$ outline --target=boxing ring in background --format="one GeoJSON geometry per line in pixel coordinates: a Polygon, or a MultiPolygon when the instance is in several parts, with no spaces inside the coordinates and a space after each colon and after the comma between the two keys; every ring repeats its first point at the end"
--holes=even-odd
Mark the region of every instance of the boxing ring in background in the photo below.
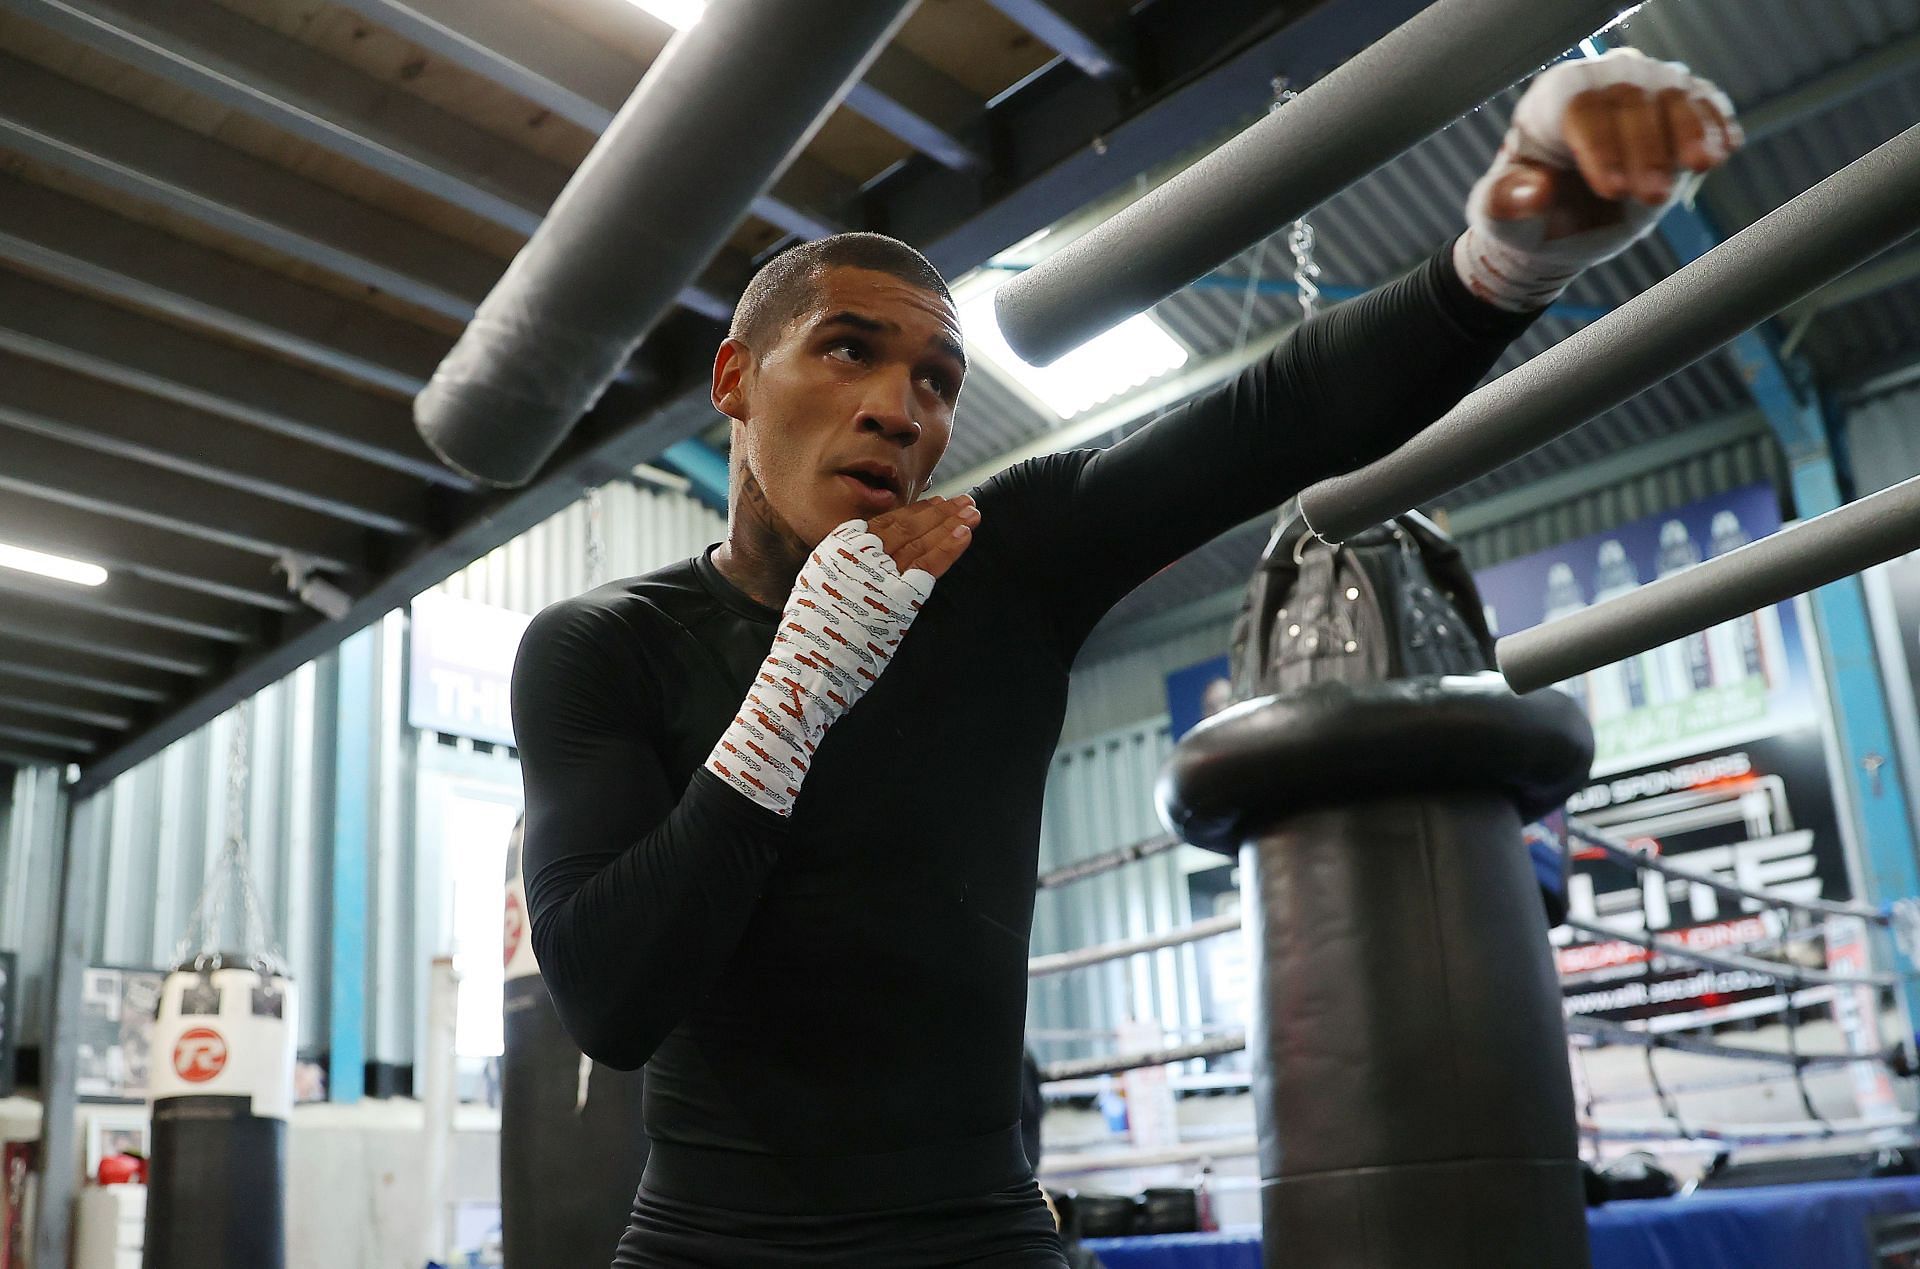
{"type": "MultiPolygon", "coordinates": [[[[1807,988],[1892,990],[1900,976],[1885,972],[1844,973],[1755,956],[1697,949],[1675,939],[1571,918],[1566,927],[1595,939],[1622,940],[1650,952],[1641,964],[1646,974],[1664,963],[1683,962],[1740,970],[1766,978],[1778,988],[1788,1042],[1786,1050],[1760,1049],[1629,1024],[1572,1017],[1567,1020],[1571,1058],[1605,1045],[1635,1046],[1646,1055],[1649,1093],[1665,1112],[1661,1122],[1607,1122],[1592,1113],[1596,1104],[1625,1098],[1582,1098],[1581,1135],[1594,1147],[1601,1141],[1707,1141],[1734,1145],[1860,1136],[1920,1141],[1911,1115],[1835,1120],[1819,1114],[1804,1081],[1807,1072],[1868,1064],[1899,1078],[1910,1078],[1916,1066],[1905,1045],[1859,1047],[1840,1052],[1807,1052],[1799,1047],[1797,1014],[1816,1003],[1840,1004],[1836,989],[1813,1001],[1802,995],[1807,988]],[[1711,1091],[1787,1080],[1795,1083],[1806,1119],[1751,1125],[1688,1123],[1678,1112],[1676,1096],[1709,1089],[1663,1082],[1651,1056],[1660,1049],[1753,1064],[1773,1070],[1717,1082],[1711,1091]]],[[[1684,885],[1705,887],[1738,904],[1743,913],[1778,913],[1787,936],[1767,941],[1782,947],[1840,932],[1840,923],[1857,923],[1888,934],[1902,947],[1914,947],[1920,934],[1920,904],[1908,899],[1883,907],[1818,899],[1794,899],[1738,885],[1724,877],[1661,859],[1572,818],[1568,838],[1642,874],[1654,873],[1684,885]]],[[[1245,1049],[1245,1033],[1230,1029],[1207,1038],[1145,1050],[1042,1064],[1043,1079],[1058,1090],[1063,1083],[1230,1054],[1245,1049]]],[[[1037,978],[1238,933],[1241,917],[1228,914],[1125,940],[1030,958],[1029,975],[1037,978]]],[[[1158,838],[1048,872],[1039,883],[1048,889],[1117,868],[1167,849],[1170,839],[1158,838]]],[[[1047,1156],[1039,1169],[1043,1178],[1145,1166],[1144,1157],[1117,1150],[1089,1159],[1047,1156]]],[[[1157,1162],[1229,1156],[1225,1142],[1195,1142],[1188,1149],[1153,1152],[1157,1162]]],[[[1870,1028],[1855,1027],[1854,1035],[1872,1035],[1870,1028]]],[[[1251,1138],[1231,1143],[1252,1150],[1251,1138]]],[[[1642,886],[1641,925],[1647,924],[1642,886]]]]}
{"type": "MultiPolygon", "coordinates": [[[[1871,1068],[1876,1076],[1911,1081],[1915,1065],[1906,1046],[1853,1043],[1874,1034],[1872,1027],[1841,1028],[1850,1045],[1842,1051],[1810,1051],[1800,1046],[1798,1013],[1820,1003],[1846,1009],[1843,992],[1869,993],[1875,1000],[1851,1007],[1877,1009],[1877,996],[1898,984],[1898,976],[1882,972],[1840,973],[1755,955],[1765,947],[1781,949],[1853,927],[1867,927],[1910,949],[1920,933],[1920,905],[1909,899],[1882,907],[1820,899],[1790,899],[1649,854],[1575,819],[1569,821],[1569,845],[1598,852],[1615,863],[1678,885],[1706,887],[1748,913],[1778,914],[1783,936],[1747,944],[1742,955],[1696,949],[1671,938],[1575,919],[1567,928],[1598,939],[1621,939],[1645,948],[1644,973],[1681,961],[1764,974],[1778,991],[1787,1044],[1777,1050],[1731,1043],[1697,1034],[1719,1024],[1710,1018],[1668,1033],[1641,1024],[1569,1017],[1569,1060],[1578,1068],[1587,1053],[1604,1046],[1638,1047],[1646,1064],[1648,1091],[1598,1097],[1577,1079],[1582,1144],[1590,1159],[1602,1153],[1602,1143],[1701,1143],[1729,1147],[1824,1142],[1884,1146],[1920,1142],[1911,1113],[1836,1119],[1821,1114],[1805,1081],[1810,1072],[1871,1068]],[[1765,1123],[1705,1123],[1681,1114],[1679,1097],[1780,1083],[1794,1084],[1805,1118],[1765,1123]],[[1723,1079],[1684,1084],[1663,1080],[1653,1056],[1660,1050],[1720,1059],[1743,1068],[1723,1079]],[[1614,1119],[1595,1113],[1599,1103],[1657,1101],[1663,1116],[1655,1121],[1614,1119]]],[[[1647,1264],[1684,1263],[1699,1269],[1801,1269],[1808,1264],[1870,1266],[1872,1220],[1920,1208],[1920,1177],[1879,1181],[1702,1192],[1685,1198],[1609,1204],[1588,1213],[1594,1269],[1640,1269],[1647,1264]]],[[[1252,1156],[1259,1143],[1248,1131],[1147,1149],[1115,1147],[1045,1155],[1038,1170],[1043,1182],[1098,1189],[1100,1175],[1252,1156]]],[[[1262,1263],[1259,1232],[1250,1228],[1210,1234],[1088,1240],[1110,1269],[1254,1269],[1262,1263]]],[[[1102,1078],[1145,1067],[1187,1064],[1244,1050],[1245,1033],[1229,1029],[1201,1039],[1152,1049],[1043,1064],[1045,1087],[1055,1095],[1093,1092],[1102,1078]]],[[[1030,975],[1037,978],[1234,934],[1241,922],[1227,915],[1127,940],[1030,959],[1030,975]]],[[[1044,889],[1114,870],[1171,848],[1171,839],[1156,838],[1050,871],[1039,879],[1044,889]]],[[[1035,1039],[1085,1039],[1098,1032],[1034,1032],[1035,1039]]]]}
{"type": "MultiPolygon", "coordinates": [[[[1042,364],[1161,298],[1360,177],[1614,17],[1618,5],[1537,5],[1525,0],[1441,0],[1186,171],[1001,288],[995,302],[1002,331],[1022,357],[1042,364]]],[[[1451,411],[1391,454],[1303,491],[1299,512],[1316,535],[1333,544],[1519,458],[1668,377],[1920,229],[1920,125],[1881,145],[1552,348],[1465,397],[1451,411]]],[[[1497,663],[1515,694],[1537,690],[1920,548],[1920,477],[1564,619],[1498,641],[1497,663]]],[[[1806,905],[1701,879],[1609,839],[1601,849],[1634,869],[1663,873],[1672,882],[1735,890],[1742,903],[1777,916],[1784,960],[1700,951],[1677,940],[1576,921],[1572,932],[1637,944],[1646,967],[1682,960],[1758,977],[1775,987],[1789,1045],[1785,1058],[1755,1056],[1795,1084],[1806,1119],[1778,1125],[1688,1125],[1659,1075],[1654,1055],[1661,1047],[1730,1058],[1733,1045],[1575,1023],[1582,1046],[1633,1035],[1664,1116],[1659,1122],[1604,1121],[1583,1097],[1579,1125],[1589,1152],[1603,1140],[1829,1139],[1853,1134],[1913,1136],[1907,1115],[1874,1114],[1843,1122],[1823,1116],[1806,1087],[1807,1072],[1835,1065],[1889,1069],[1894,1056],[1863,1045],[1844,1053],[1801,1051],[1797,1014],[1821,992],[1843,1013],[1850,994],[1900,989],[1902,978],[1856,965],[1835,970],[1794,964],[1790,949],[1844,923],[1887,929],[1897,914],[1853,905],[1806,905]]],[[[1218,921],[1035,960],[1037,977],[1211,937],[1230,923],[1218,921]]],[[[1113,1072],[1166,1061],[1189,1045],[1115,1056],[1098,1069],[1113,1072]]],[[[1049,875],[1060,882],[1126,865],[1125,851],[1049,875]]],[[[1233,740],[1251,751],[1261,738],[1249,731],[1233,740]]],[[[1081,1079],[1097,1065],[1085,1061],[1070,1068],[1081,1079]]]]}

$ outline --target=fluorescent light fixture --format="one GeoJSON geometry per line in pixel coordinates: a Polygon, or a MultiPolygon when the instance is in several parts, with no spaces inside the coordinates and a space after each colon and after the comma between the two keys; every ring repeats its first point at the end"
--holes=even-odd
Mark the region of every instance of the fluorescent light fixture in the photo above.
{"type": "Polygon", "coordinates": [[[630,0],[634,5],[678,30],[684,30],[698,21],[706,7],[706,0],[630,0]]]}
{"type": "Polygon", "coordinates": [[[958,304],[962,328],[968,343],[1065,420],[1142,386],[1188,362],[1189,352],[1150,313],[1137,314],[1044,367],[1035,367],[1022,360],[1007,343],[998,326],[992,298],[1006,275],[1002,272],[958,304]]]}
{"type": "Polygon", "coordinates": [[[108,572],[98,565],[12,545],[0,543],[0,568],[7,568],[86,586],[98,586],[107,580],[108,572]]]}

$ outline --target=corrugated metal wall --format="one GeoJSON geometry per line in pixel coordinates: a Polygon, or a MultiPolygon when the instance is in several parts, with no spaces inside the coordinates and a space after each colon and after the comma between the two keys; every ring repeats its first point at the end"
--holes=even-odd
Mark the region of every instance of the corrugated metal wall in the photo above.
{"type": "Polygon", "coordinates": [[[17,1000],[16,1036],[22,1045],[39,1045],[45,1016],[45,972],[52,949],[60,865],[59,834],[65,817],[58,772],[51,768],[27,768],[16,773],[9,796],[0,803],[0,923],[0,947],[16,954],[17,1000]]]}
{"type": "MultiPolygon", "coordinates": [[[[528,533],[491,552],[434,589],[456,596],[530,614],[560,599],[589,589],[587,548],[589,512],[584,498],[528,533]]],[[[677,493],[622,484],[605,487],[600,498],[602,537],[606,547],[605,577],[635,576],[686,558],[725,536],[725,519],[696,500],[677,493]]]]}
{"type": "Polygon", "coordinates": [[[1146,648],[1074,666],[1060,744],[1065,747],[1091,737],[1166,715],[1165,675],[1227,652],[1233,619],[1230,615],[1211,619],[1180,634],[1146,648]]]}
{"type": "MultiPolygon", "coordinates": [[[[406,616],[394,612],[367,633],[375,644],[374,717],[351,722],[371,729],[374,788],[369,790],[367,1052],[370,1061],[407,1065],[416,1051],[427,963],[446,937],[439,902],[440,861],[419,848],[421,770],[518,788],[518,765],[503,753],[421,756],[422,738],[405,724],[406,616]]],[[[246,834],[250,860],[276,934],[302,985],[301,1049],[315,1055],[327,1047],[335,759],[341,662],[329,653],[252,698],[246,834]]],[[[227,832],[227,768],[233,716],[228,713],[124,776],[97,795],[87,821],[103,843],[88,953],[95,963],[158,967],[171,961],[227,832]]],[[[21,955],[23,1042],[38,1044],[58,873],[58,775],[44,768],[19,775],[0,836],[0,945],[21,955]]],[[[587,512],[579,503],[453,576],[439,590],[528,613],[587,587],[587,512]]],[[[608,576],[632,575],[687,557],[724,535],[724,520],[689,497],[621,484],[608,487],[600,497],[608,576]]]]}
{"type": "Polygon", "coordinates": [[[1855,407],[1847,417],[1846,432],[1852,476],[1859,495],[1877,491],[1920,473],[1920,387],[1883,396],[1855,407]]]}
{"type": "MultiPolygon", "coordinates": [[[[1153,782],[1172,747],[1165,716],[1061,748],[1052,764],[1043,819],[1040,868],[1046,870],[1162,833],[1151,795],[1153,782]]],[[[1035,1028],[1110,1031],[1129,1017],[1156,1021],[1169,1030],[1200,1025],[1202,1007],[1193,946],[1144,954],[1034,980],[1029,992],[1028,1023],[1035,1028]]],[[[1148,934],[1189,924],[1193,917],[1180,852],[1167,852],[1103,875],[1037,895],[1031,951],[1036,955],[1148,934]]],[[[1041,1055],[1050,1060],[1113,1050],[1112,1042],[1089,1039],[1069,1044],[1047,1044],[1041,1055]]]]}

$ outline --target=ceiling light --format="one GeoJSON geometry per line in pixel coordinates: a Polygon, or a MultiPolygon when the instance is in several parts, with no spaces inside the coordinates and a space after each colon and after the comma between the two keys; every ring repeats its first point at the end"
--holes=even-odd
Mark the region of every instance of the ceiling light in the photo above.
{"type": "Polygon", "coordinates": [[[98,586],[107,580],[108,572],[98,565],[8,544],[0,543],[0,567],[31,573],[59,580],[87,586],[98,586]]]}
{"type": "Polygon", "coordinates": [[[698,21],[706,8],[706,0],[630,0],[634,5],[678,30],[684,30],[698,21]]]}
{"type": "Polygon", "coordinates": [[[1011,349],[1001,332],[994,313],[993,296],[1006,275],[1002,272],[983,288],[970,294],[957,306],[966,341],[1062,418],[1070,419],[1095,406],[1125,394],[1187,363],[1189,351],[1151,314],[1139,313],[1043,367],[1031,366],[1011,349]]]}

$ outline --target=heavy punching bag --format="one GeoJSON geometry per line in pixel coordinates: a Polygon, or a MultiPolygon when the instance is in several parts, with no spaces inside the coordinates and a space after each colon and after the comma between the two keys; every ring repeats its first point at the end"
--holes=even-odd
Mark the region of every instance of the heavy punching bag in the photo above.
{"type": "Polygon", "coordinates": [[[1249,1040],[1260,1148],[1264,1253],[1267,1269],[1579,1269],[1589,1265],[1581,1172],[1559,994],[1542,906],[1521,829],[1580,786],[1592,758],[1592,734],[1578,706],[1556,690],[1517,698],[1493,675],[1358,684],[1322,683],[1236,705],[1187,734],[1160,783],[1163,814],[1191,842],[1239,854],[1255,971],[1249,1040]]]}
{"type": "Polygon", "coordinates": [[[285,1188],[288,1122],[292,1107],[297,1018],[293,983],[259,962],[230,954],[202,955],[170,973],[164,982],[154,1032],[150,1084],[153,1149],[142,1269],[278,1269],[285,1264],[285,1188]]]}
{"type": "Polygon", "coordinates": [[[620,1072],[587,1061],[562,1027],[541,978],[533,951],[522,869],[522,825],[515,824],[508,853],[504,945],[506,963],[501,1151],[502,1232],[506,1264],[512,1269],[577,1269],[608,1264],[627,1225],[649,1148],[642,1121],[643,1072],[620,1072]]]}

